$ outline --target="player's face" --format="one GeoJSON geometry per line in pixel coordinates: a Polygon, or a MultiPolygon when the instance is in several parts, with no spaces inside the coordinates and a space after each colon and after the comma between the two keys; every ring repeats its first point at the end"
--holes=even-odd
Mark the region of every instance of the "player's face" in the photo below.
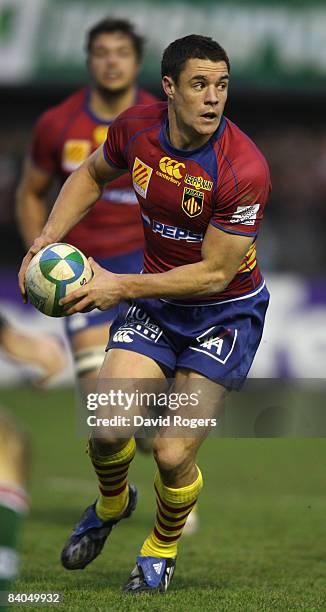
{"type": "Polygon", "coordinates": [[[227,66],[224,61],[216,62],[204,59],[189,59],[186,64],[180,75],[177,85],[172,81],[173,85],[172,90],[172,103],[176,117],[177,125],[183,129],[195,132],[197,135],[209,138],[218,128],[224,109],[227,98],[228,88],[228,78],[229,78],[227,66]]]}
{"type": "Polygon", "coordinates": [[[112,93],[122,91],[133,85],[137,76],[139,69],[139,62],[132,41],[129,36],[119,32],[112,33],[103,33],[98,35],[93,41],[88,60],[88,65],[95,85],[112,93]]]}

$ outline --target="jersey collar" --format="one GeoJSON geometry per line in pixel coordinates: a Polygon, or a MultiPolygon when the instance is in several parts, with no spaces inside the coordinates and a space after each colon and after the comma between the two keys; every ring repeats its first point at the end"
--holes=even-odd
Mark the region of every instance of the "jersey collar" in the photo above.
{"type": "Polygon", "coordinates": [[[226,125],[226,121],[224,116],[222,115],[220,124],[217,130],[211,137],[207,143],[196,149],[188,150],[178,149],[172,146],[169,140],[168,135],[168,117],[165,119],[161,128],[159,139],[160,139],[160,143],[167,152],[174,156],[182,157],[187,158],[191,158],[195,157],[202,152],[207,148],[211,148],[224,132],[226,125]]]}
{"type": "MultiPolygon", "coordinates": [[[[91,89],[90,87],[86,87],[85,90],[84,103],[83,107],[86,114],[95,122],[102,125],[108,125],[108,126],[112,124],[114,120],[114,117],[110,120],[106,120],[98,116],[94,113],[92,111],[90,107],[90,103],[91,89]]],[[[138,88],[137,87],[133,105],[139,104],[139,100],[140,92],[138,88]]]]}

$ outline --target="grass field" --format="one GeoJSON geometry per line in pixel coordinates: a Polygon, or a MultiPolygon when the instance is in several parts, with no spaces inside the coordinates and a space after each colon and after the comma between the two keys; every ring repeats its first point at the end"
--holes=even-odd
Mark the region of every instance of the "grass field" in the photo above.
{"type": "MultiPolygon", "coordinates": [[[[22,565],[20,578],[12,587],[13,592],[59,592],[63,599],[63,611],[170,611],[181,612],[200,611],[326,610],[326,441],[319,439],[209,439],[202,449],[199,462],[204,474],[205,486],[202,493],[200,507],[201,527],[199,535],[186,538],[181,542],[175,578],[166,596],[132,596],[122,594],[120,590],[132,567],[138,550],[152,525],[154,509],[152,490],[153,461],[143,456],[137,456],[131,471],[131,479],[138,486],[140,495],[139,506],[130,521],[125,521],[114,531],[101,556],[83,572],[67,572],[60,566],[59,559],[61,548],[81,512],[96,496],[95,481],[85,452],[85,442],[76,436],[73,391],[63,390],[44,394],[25,388],[15,390],[0,390],[0,402],[19,417],[30,433],[33,449],[33,465],[30,489],[32,508],[22,534],[22,565]]],[[[40,606],[16,605],[17,610],[40,609],[40,606]]]]}

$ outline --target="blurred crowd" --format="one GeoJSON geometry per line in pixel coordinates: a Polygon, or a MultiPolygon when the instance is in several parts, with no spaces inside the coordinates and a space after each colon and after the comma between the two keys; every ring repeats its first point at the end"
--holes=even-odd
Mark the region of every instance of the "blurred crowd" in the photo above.
{"type": "Polygon", "coordinates": [[[264,130],[256,134],[256,141],[268,159],[271,170],[273,189],[269,202],[262,234],[264,250],[260,250],[260,258],[265,269],[273,271],[290,271],[309,276],[325,274],[326,248],[324,237],[326,218],[326,127],[319,129],[286,125],[277,130],[264,130]]]}

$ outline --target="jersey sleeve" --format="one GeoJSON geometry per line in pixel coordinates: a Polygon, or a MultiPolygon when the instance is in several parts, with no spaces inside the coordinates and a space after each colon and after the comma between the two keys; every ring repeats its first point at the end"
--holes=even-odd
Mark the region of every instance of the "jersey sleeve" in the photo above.
{"type": "Polygon", "coordinates": [[[229,233],[247,236],[257,236],[259,225],[263,217],[264,210],[271,187],[268,165],[262,155],[256,156],[244,156],[235,164],[225,160],[226,170],[219,179],[219,184],[214,214],[209,222],[219,229],[229,233]]]}
{"type": "Polygon", "coordinates": [[[128,164],[124,154],[128,143],[128,136],[126,133],[126,128],[123,115],[115,120],[109,128],[108,131],[106,140],[104,144],[104,157],[108,164],[116,168],[123,169],[128,169],[128,164]]]}
{"type": "Polygon", "coordinates": [[[51,112],[49,111],[40,116],[35,126],[32,137],[32,141],[30,149],[30,155],[33,163],[42,170],[51,174],[57,170],[57,159],[56,146],[58,137],[54,119],[51,112]]]}

